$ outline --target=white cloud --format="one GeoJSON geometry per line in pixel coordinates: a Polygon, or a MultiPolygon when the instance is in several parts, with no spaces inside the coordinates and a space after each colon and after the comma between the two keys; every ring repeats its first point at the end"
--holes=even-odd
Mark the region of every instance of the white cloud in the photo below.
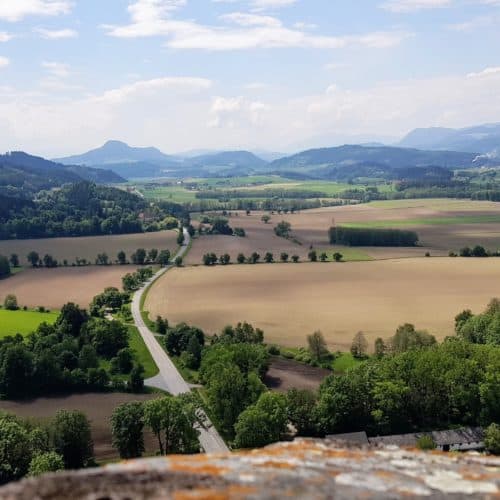
{"type": "Polygon", "coordinates": [[[500,67],[489,67],[480,72],[475,73],[475,72],[467,74],[468,78],[476,78],[487,77],[500,74],[500,67]]]}
{"type": "Polygon", "coordinates": [[[388,48],[399,44],[411,34],[399,31],[389,32],[378,32],[340,37],[315,35],[296,29],[285,27],[279,19],[269,16],[236,12],[222,16],[222,20],[230,25],[210,26],[199,24],[194,21],[184,21],[173,18],[172,13],[186,3],[181,0],[138,0],[127,8],[131,16],[131,24],[120,26],[104,26],[111,36],[125,38],[160,36],[167,38],[166,47],[178,49],[197,49],[218,51],[271,48],[297,48],[336,49],[348,46],[359,46],[373,48],[388,48]]]}
{"type": "Polygon", "coordinates": [[[6,67],[10,64],[10,60],[8,58],[1,56],[0,57],[0,69],[6,67]]]}
{"type": "Polygon", "coordinates": [[[52,76],[59,78],[66,78],[70,76],[70,69],[68,65],[63,63],[50,61],[42,62],[42,67],[52,76]]]}
{"type": "Polygon", "coordinates": [[[259,101],[254,101],[248,100],[242,97],[231,97],[227,98],[218,96],[213,99],[210,111],[211,117],[207,123],[208,128],[242,129],[251,128],[263,123],[264,115],[271,107],[259,101]]]}
{"type": "Polygon", "coordinates": [[[285,7],[293,4],[297,2],[297,0],[253,0],[252,4],[254,8],[259,9],[271,9],[285,7]]]}
{"type": "Polygon", "coordinates": [[[11,41],[10,40],[14,37],[12,35],[6,32],[0,32],[0,43],[5,42],[11,41]]]}
{"type": "Polygon", "coordinates": [[[52,16],[70,13],[72,6],[72,2],[65,0],[0,0],[0,19],[1,19],[11,22],[17,22],[30,15],[45,16],[52,16]]]}
{"type": "Polygon", "coordinates": [[[63,39],[74,38],[78,37],[78,33],[76,30],[67,28],[63,29],[55,30],[50,30],[42,28],[38,28],[34,30],[43,38],[51,40],[56,40],[63,39]]]}
{"type": "Polygon", "coordinates": [[[386,10],[397,13],[405,13],[412,12],[424,9],[431,9],[448,7],[452,5],[452,0],[389,0],[379,6],[386,10]]]}

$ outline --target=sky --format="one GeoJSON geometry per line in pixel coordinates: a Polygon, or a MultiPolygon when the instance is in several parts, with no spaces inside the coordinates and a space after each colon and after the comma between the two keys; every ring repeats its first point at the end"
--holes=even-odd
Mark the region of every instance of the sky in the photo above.
{"type": "Polygon", "coordinates": [[[170,154],[195,149],[245,149],[290,152],[306,148],[375,141],[393,143],[414,128],[434,126],[461,127],[490,122],[500,122],[500,0],[0,0],[0,151],[21,150],[49,157],[80,153],[116,138],[135,146],[155,146],[170,154]]]}

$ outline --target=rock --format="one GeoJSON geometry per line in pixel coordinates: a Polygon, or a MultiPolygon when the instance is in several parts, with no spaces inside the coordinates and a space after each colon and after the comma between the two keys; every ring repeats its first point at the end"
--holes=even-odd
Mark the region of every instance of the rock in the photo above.
{"type": "Polygon", "coordinates": [[[135,460],[77,472],[66,471],[21,481],[0,488],[0,500],[148,500],[171,499],[180,500],[203,499],[281,499],[285,498],[318,499],[396,499],[412,497],[423,497],[431,499],[460,498],[492,499],[500,497],[500,458],[476,454],[454,454],[438,452],[424,452],[393,447],[358,447],[326,440],[298,440],[288,443],[280,443],[260,450],[222,455],[174,456],[135,460]]]}

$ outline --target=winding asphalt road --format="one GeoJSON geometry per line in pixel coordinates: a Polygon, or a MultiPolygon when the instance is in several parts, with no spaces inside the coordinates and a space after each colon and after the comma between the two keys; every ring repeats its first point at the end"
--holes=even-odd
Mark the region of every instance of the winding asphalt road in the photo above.
{"type": "MultiPolygon", "coordinates": [[[[131,309],[135,324],[139,331],[159,370],[158,375],[145,381],[146,385],[163,390],[173,395],[177,395],[190,392],[192,387],[184,380],[172,361],[156,339],[154,335],[145,323],[142,317],[140,307],[141,299],[149,285],[156,281],[172,266],[169,266],[162,269],[157,273],[139,290],[134,295],[131,309]]],[[[200,432],[199,440],[202,447],[206,453],[225,453],[230,451],[222,438],[204,414],[208,425],[199,428],[200,432]]],[[[183,229],[185,238],[185,242],[176,255],[172,259],[173,262],[178,257],[182,257],[187,253],[190,241],[190,237],[186,229],[183,229]]]]}

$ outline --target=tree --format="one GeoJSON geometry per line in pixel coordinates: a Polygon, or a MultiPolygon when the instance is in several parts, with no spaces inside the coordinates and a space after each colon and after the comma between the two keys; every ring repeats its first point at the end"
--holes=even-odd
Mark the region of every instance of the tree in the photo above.
{"type": "Polygon", "coordinates": [[[366,356],[368,345],[366,338],[362,332],[358,332],[355,336],[352,342],[350,351],[353,356],[358,359],[364,358],[366,356]]]}
{"type": "Polygon", "coordinates": [[[227,254],[224,254],[219,257],[219,261],[221,265],[227,265],[229,264],[231,259],[230,255],[226,253],[227,254]]]}
{"type": "Polygon", "coordinates": [[[473,248],[471,253],[473,257],[487,257],[488,255],[484,247],[478,245],[473,248]]]}
{"type": "Polygon", "coordinates": [[[19,267],[20,266],[19,257],[17,254],[13,253],[12,253],[9,259],[10,265],[15,268],[19,267]]]}
{"type": "Polygon", "coordinates": [[[217,262],[217,256],[213,253],[208,253],[203,256],[203,264],[206,266],[214,266],[217,262]]]}
{"type": "Polygon", "coordinates": [[[78,469],[87,465],[93,458],[93,444],[91,434],[90,423],[85,415],[79,411],[72,411],[60,410],[56,415],[53,423],[54,443],[55,451],[63,457],[65,467],[69,469],[78,469]]]}
{"type": "Polygon", "coordinates": [[[311,437],[317,435],[317,427],[314,416],[314,413],[317,402],[317,396],[313,391],[296,389],[292,389],[287,392],[287,401],[288,421],[296,428],[298,436],[311,437]]]}
{"type": "Polygon", "coordinates": [[[180,246],[184,245],[185,239],[184,233],[182,229],[182,227],[179,231],[179,233],[177,239],[177,244],[180,246]]]}
{"type": "Polygon", "coordinates": [[[114,411],[111,418],[112,444],[114,448],[118,449],[121,458],[127,459],[141,457],[143,452],[145,451],[143,431],[144,427],[144,408],[142,403],[138,402],[125,403],[117,407],[114,411]]]}
{"type": "Polygon", "coordinates": [[[129,348],[124,348],[119,351],[114,359],[116,359],[116,366],[118,373],[125,374],[129,374],[132,369],[134,364],[134,360],[132,352],[129,348]]]}
{"type": "Polygon", "coordinates": [[[182,352],[186,351],[191,337],[197,338],[198,342],[203,346],[205,342],[205,337],[203,331],[195,327],[191,327],[184,323],[181,323],[172,328],[169,328],[164,341],[165,342],[165,346],[169,354],[173,356],[180,356],[182,352]]]}
{"type": "Polygon", "coordinates": [[[484,440],[485,446],[488,452],[495,455],[500,455],[500,424],[494,423],[487,427],[485,431],[485,436],[484,440]]]}
{"type": "Polygon", "coordinates": [[[7,294],[4,300],[4,308],[7,310],[15,311],[15,310],[19,309],[18,304],[17,298],[16,296],[12,294],[7,294]]]}
{"type": "Polygon", "coordinates": [[[266,214],[261,217],[261,221],[265,223],[266,224],[268,224],[271,219],[271,217],[270,216],[266,214]]]}
{"type": "Polygon", "coordinates": [[[274,262],[274,257],[272,253],[268,252],[265,255],[264,260],[266,263],[270,263],[274,262]]]}
{"type": "Polygon", "coordinates": [[[182,267],[183,263],[183,258],[181,256],[177,256],[175,259],[175,263],[174,261],[176,267],[182,267]]]}
{"type": "Polygon", "coordinates": [[[91,345],[87,345],[89,344],[83,346],[80,352],[78,359],[78,366],[83,370],[87,370],[91,368],[96,368],[99,366],[99,362],[95,348],[91,345]]]}
{"type": "Polygon", "coordinates": [[[291,230],[291,224],[285,221],[281,221],[274,229],[274,231],[277,236],[285,238],[289,238],[291,230]]]}
{"type": "Polygon", "coordinates": [[[144,265],[146,260],[147,254],[145,249],[141,248],[138,248],[131,256],[132,263],[138,265],[144,265]]]}
{"type": "Polygon", "coordinates": [[[264,333],[260,328],[255,328],[250,324],[246,322],[240,323],[239,322],[236,327],[227,326],[223,329],[219,338],[220,341],[226,343],[237,343],[258,344],[262,344],[264,340],[264,333]]]}
{"type": "Polygon", "coordinates": [[[92,344],[95,348],[97,353],[107,359],[110,359],[116,355],[122,349],[128,347],[129,335],[127,327],[119,321],[110,321],[98,318],[94,318],[86,324],[86,329],[91,339],[92,344]]]}
{"type": "Polygon", "coordinates": [[[99,253],[96,258],[96,265],[107,266],[109,263],[109,258],[107,254],[105,253],[99,253]]]}
{"type": "Polygon", "coordinates": [[[161,335],[165,335],[167,332],[169,325],[167,320],[162,318],[161,316],[157,316],[155,323],[155,328],[157,333],[161,335]]]}
{"type": "Polygon", "coordinates": [[[202,346],[199,340],[195,335],[190,338],[185,352],[189,355],[189,359],[188,368],[196,370],[200,367],[202,351],[202,346]]]}
{"type": "Polygon", "coordinates": [[[0,413],[0,484],[4,484],[10,481],[18,479],[22,477],[27,473],[31,457],[31,447],[28,433],[24,427],[19,423],[15,417],[4,413],[0,413]]]}
{"type": "Polygon", "coordinates": [[[385,343],[383,339],[379,337],[375,340],[374,347],[375,356],[380,359],[381,358],[385,355],[386,351],[386,347],[385,343]]]}
{"type": "Polygon", "coordinates": [[[149,426],[157,438],[161,455],[187,453],[194,453],[199,451],[198,432],[196,424],[204,425],[197,416],[197,410],[196,406],[190,398],[183,395],[180,396],[168,396],[148,401],[144,405],[144,419],[147,426],[149,426]]]}
{"type": "Polygon", "coordinates": [[[117,260],[118,264],[123,265],[125,265],[127,262],[127,258],[125,252],[122,250],[118,252],[117,256],[117,260]]]}
{"type": "Polygon", "coordinates": [[[284,252],[282,252],[280,256],[280,260],[285,263],[288,262],[289,257],[288,253],[284,252]]]}
{"type": "Polygon", "coordinates": [[[257,264],[259,262],[260,258],[260,254],[256,253],[258,252],[253,252],[250,257],[249,259],[249,263],[253,264],[257,264]]]}
{"type": "Polygon", "coordinates": [[[245,255],[241,253],[239,253],[237,257],[237,260],[238,264],[244,264],[246,260],[245,255]]]}
{"type": "Polygon", "coordinates": [[[58,266],[57,260],[54,259],[51,255],[47,254],[43,257],[43,263],[46,268],[54,268],[58,266]]]}
{"type": "Polygon", "coordinates": [[[128,387],[131,392],[136,393],[141,393],[144,389],[144,372],[145,370],[142,364],[137,365],[131,370],[128,382],[128,387]]]}
{"type": "Polygon", "coordinates": [[[151,249],[148,253],[148,261],[151,263],[155,263],[158,256],[158,250],[156,249],[151,249]]]}
{"type": "Polygon", "coordinates": [[[326,262],[328,260],[328,256],[327,253],[323,252],[322,252],[319,257],[321,262],[326,262]]]}
{"type": "Polygon", "coordinates": [[[301,258],[297,255],[293,255],[292,258],[292,262],[294,263],[298,263],[300,259],[301,258]]]}
{"type": "Polygon", "coordinates": [[[0,279],[10,276],[11,272],[9,261],[6,257],[2,256],[0,256],[0,279]]]}
{"type": "Polygon", "coordinates": [[[315,250],[311,250],[308,255],[309,260],[312,262],[317,262],[318,258],[317,252],[315,250]]]}
{"type": "Polygon", "coordinates": [[[171,254],[169,250],[168,249],[166,250],[161,250],[159,254],[157,259],[158,265],[159,263],[161,267],[164,267],[168,265],[170,261],[171,254]]]}
{"type": "Polygon", "coordinates": [[[1,352],[0,377],[0,393],[9,398],[18,398],[27,395],[32,389],[34,366],[34,355],[22,344],[13,344],[5,347],[3,352],[1,352]]]}
{"type": "Polygon", "coordinates": [[[59,454],[53,451],[46,451],[48,452],[39,453],[34,455],[29,465],[28,476],[38,476],[46,473],[59,471],[64,469],[64,462],[63,457],[59,454]]]}
{"type": "Polygon", "coordinates": [[[312,357],[317,361],[321,361],[324,357],[328,355],[328,351],[327,346],[325,339],[323,335],[319,330],[310,335],[307,336],[307,340],[310,352],[312,357]]]}
{"type": "Polygon", "coordinates": [[[32,251],[27,255],[27,259],[29,263],[30,263],[32,267],[37,267],[40,260],[39,254],[35,251],[32,251]]]}
{"type": "Polygon", "coordinates": [[[286,432],[288,419],[287,414],[287,401],[285,395],[270,392],[266,392],[261,395],[256,403],[245,410],[241,413],[235,426],[236,435],[235,440],[235,446],[239,448],[252,448],[264,446],[273,442],[279,441],[286,432]]]}
{"type": "Polygon", "coordinates": [[[394,353],[401,353],[412,349],[416,349],[424,347],[431,347],[437,343],[435,337],[424,331],[417,331],[413,324],[404,324],[398,328],[395,335],[391,339],[391,348],[394,353]]]}
{"type": "Polygon", "coordinates": [[[333,260],[334,258],[335,262],[341,262],[343,259],[343,255],[341,253],[337,252],[336,251],[333,255],[333,260]]]}

